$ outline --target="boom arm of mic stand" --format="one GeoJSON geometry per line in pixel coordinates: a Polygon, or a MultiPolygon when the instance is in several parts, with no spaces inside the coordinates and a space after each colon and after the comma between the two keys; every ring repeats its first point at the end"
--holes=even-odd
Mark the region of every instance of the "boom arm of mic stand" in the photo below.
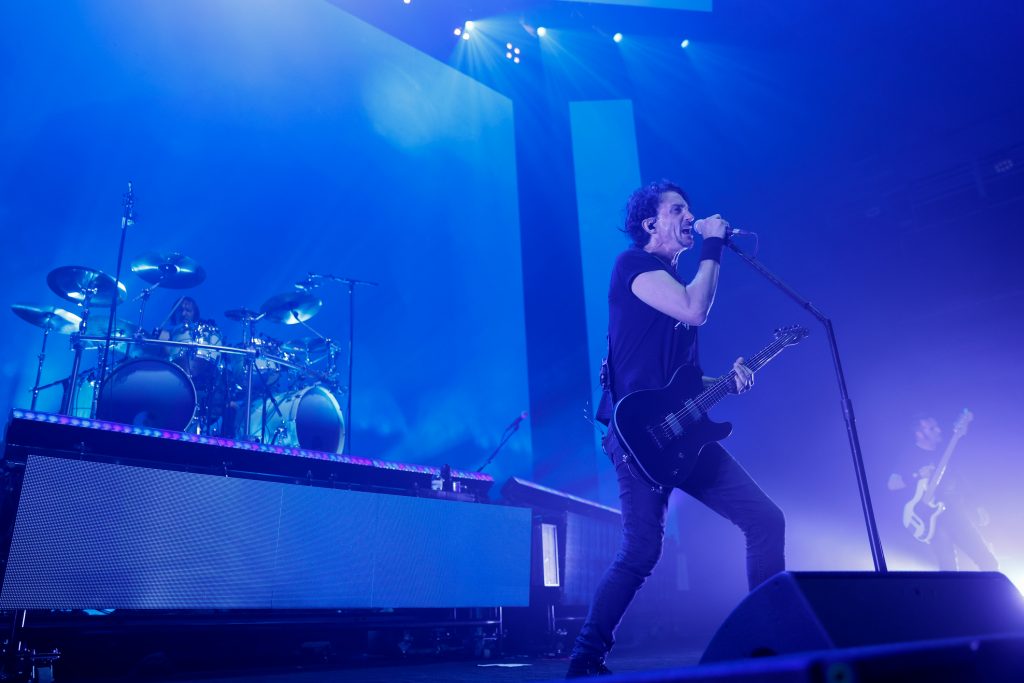
{"type": "Polygon", "coordinates": [[[847,388],[832,321],[809,301],[801,296],[792,288],[768,270],[763,264],[741,250],[731,241],[727,240],[726,245],[749,265],[822,323],[826,330],[841,397],[841,404],[860,495],[862,507],[872,553],[875,572],[887,572],[886,566],[869,492],[862,454],[856,427],[852,403],[847,388]]]}
{"type": "Polygon", "coordinates": [[[519,424],[516,424],[514,428],[510,429],[506,429],[502,439],[494,450],[490,455],[484,464],[483,464],[476,470],[478,473],[483,471],[493,460],[511,438],[519,429],[519,424]]]}

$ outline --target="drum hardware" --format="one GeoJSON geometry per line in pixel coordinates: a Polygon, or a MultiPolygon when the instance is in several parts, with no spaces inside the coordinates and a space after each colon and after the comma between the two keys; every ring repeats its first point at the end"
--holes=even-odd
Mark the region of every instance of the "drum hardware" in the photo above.
{"type": "Polygon", "coordinates": [[[77,384],[77,377],[81,364],[82,346],[79,338],[87,332],[90,311],[93,306],[102,307],[112,306],[115,301],[122,300],[126,295],[127,291],[124,284],[97,270],[81,266],[63,266],[52,270],[47,276],[48,287],[60,297],[77,304],[82,310],[78,331],[71,335],[74,356],[67,390],[62,398],[60,412],[66,415],[71,403],[71,389],[77,384]]]}
{"type": "MultiPolygon", "coordinates": [[[[70,334],[80,327],[81,317],[74,313],[54,306],[35,306],[27,304],[14,304],[11,309],[15,314],[27,322],[43,329],[43,336],[41,348],[38,357],[37,372],[32,391],[31,410],[35,411],[39,392],[44,388],[40,384],[42,372],[46,356],[46,349],[49,332],[53,331],[59,334],[70,334]]],[[[46,386],[52,386],[57,383],[52,383],[46,386]]]]}

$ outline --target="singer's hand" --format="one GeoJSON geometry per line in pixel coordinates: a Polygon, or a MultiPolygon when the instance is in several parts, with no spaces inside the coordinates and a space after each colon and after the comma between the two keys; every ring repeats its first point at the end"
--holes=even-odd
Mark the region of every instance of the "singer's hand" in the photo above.
{"type": "Polygon", "coordinates": [[[693,225],[692,229],[704,238],[713,237],[725,238],[726,232],[730,226],[726,220],[722,219],[720,214],[715,214],[707,218],[697,220],[693,225]]]}

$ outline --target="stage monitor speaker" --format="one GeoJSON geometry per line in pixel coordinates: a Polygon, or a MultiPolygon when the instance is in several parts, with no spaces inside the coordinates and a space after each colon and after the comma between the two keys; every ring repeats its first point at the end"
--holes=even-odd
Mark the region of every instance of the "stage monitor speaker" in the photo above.
{"type": "Polygon", "coordinates": [[[1012,583],[1003,574],[986,572],[782,572],[752,591],[725,620],[704,652],[701,663],[837,648],[847,648],[882,644],[1004,634],[1024,634],[1024,599],[1012,583]]]}

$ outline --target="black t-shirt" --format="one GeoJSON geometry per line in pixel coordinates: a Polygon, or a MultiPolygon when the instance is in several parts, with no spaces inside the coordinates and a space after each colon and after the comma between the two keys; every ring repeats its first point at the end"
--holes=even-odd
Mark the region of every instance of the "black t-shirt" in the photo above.
{"type": "Polygon", "coordinates": [[[610,419],[613,402],[635,390],[657,388],[665,385],[679,367],[686,365],[699,367],[697,329],[660,312],[636,297],[631,288],[634,279],[641,273],[664,270],[679,282],[685,284],[683,280],[670,265],[657,256],[634,246],[619,255],[612,270],[609,291],[609,319],[610,371],[612,382],[612,397],[605,391],[597,416],[605,424],[610,419]]]}

